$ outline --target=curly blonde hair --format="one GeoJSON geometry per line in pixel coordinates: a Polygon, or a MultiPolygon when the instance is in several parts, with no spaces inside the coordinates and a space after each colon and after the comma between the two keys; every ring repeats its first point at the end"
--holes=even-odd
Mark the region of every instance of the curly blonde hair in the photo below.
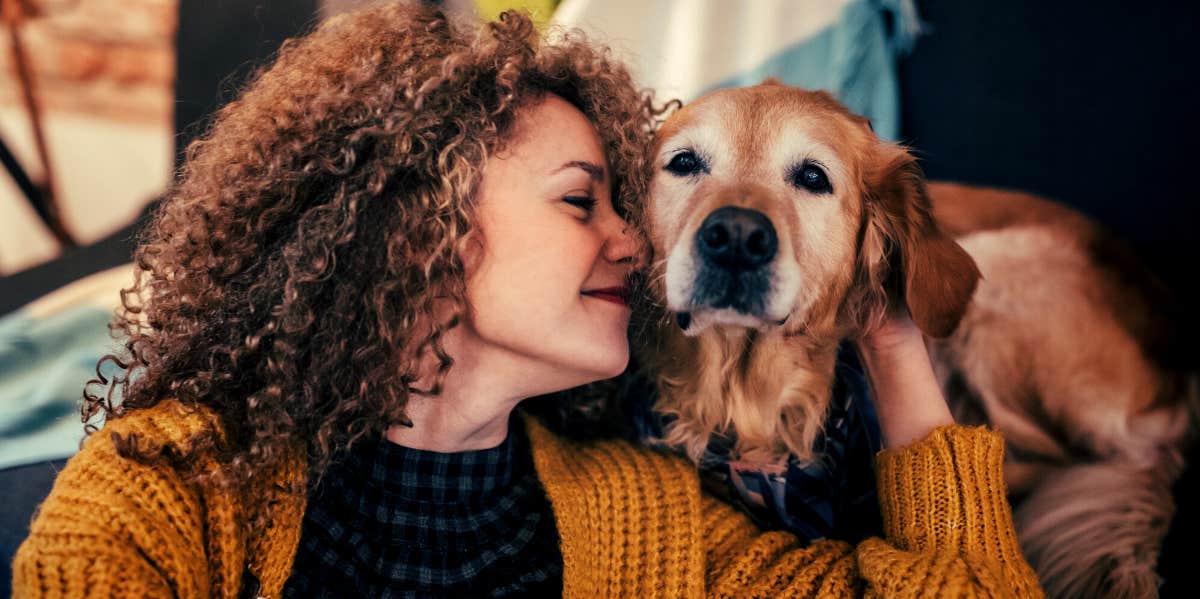
{"type": "MultiPolygon", "coordinates": [[[[245,483],[300,444],[309,458],[309,481],[319,476],[336,453],[395,424],[409,424],[404,409],[412,394],[436,394],[453,360],[443,349],[440,338],[465,315],[465,284],[460,250],[474,229],[473,198],[484,160],[503,147],[522,108],[551,93],[579,108],[596,127],[611,165],[616,208],[633,215],[645,190],[645,149],[659,117],[648,92],[639,91],[625,67],[572,31],[553,43],[541,41],[528,17],[511,11],[475,32],[462,31],[437,10],[416,4],[395,3],[330,20],[305,37],[285,43],[273,65],[257,74],[238,99],[221,109],[206,135],[191,145],[179,180],[157,212],[134,256],[141,271],[132,288],[125,290],[113,329],[125,338],[124,353],[102,359],[93,382],[105,391],[84,393],[83,418],[91,434],[97,415],[112,419],[172,397],[187,406],[203,405],[217,413],[225,435],[204,435],[191,443],[218,449],[225,484],[245,483]],[[415,389],[419,356],[432,350],[440,364],[433,388],[415,389]],[[435,319],[434,298],[450,298],[459,310],[449,321],[435,319]],[[114,377],[99,375],[106,359],[119,366],[114,377]]],[[[136,439],[115,438],[123,455],[152,461],[164,450],[139,446],[136,439]]]]}

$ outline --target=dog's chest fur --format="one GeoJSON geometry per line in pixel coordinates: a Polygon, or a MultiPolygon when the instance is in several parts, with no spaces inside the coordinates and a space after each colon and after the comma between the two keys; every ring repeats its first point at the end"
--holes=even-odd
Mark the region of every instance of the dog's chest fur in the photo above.
{"type": "MultiPolygon", "coordinates": [[[[879,430],[864,377],[853,352],[844,347],[839,353],[832,375],[832,390],[811,446],[804,457],[793,454],[769,464],[746,459],[738,454],[738,433],[734,429],[708,435],[702,450],[691,457],[698,462],[705,489],[742,508],[763,528],[789,530],[807,541],[832,538],[854,542],[881,532],[872,461],[880,446],[879,430]]],[[[679,450],[678,446],[670,442],[668,432],[678,417],[662,411],[659,401],[659,389],[644,377],[631,380],[623,395],[626,413],[631,416],[636,433],[644,443],[679,450]]]]}

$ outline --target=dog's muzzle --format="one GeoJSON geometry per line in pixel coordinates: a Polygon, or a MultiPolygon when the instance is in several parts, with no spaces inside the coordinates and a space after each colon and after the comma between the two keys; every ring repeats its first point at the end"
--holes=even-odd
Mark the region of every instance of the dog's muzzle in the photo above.
{"type": "Polygon", "coordinates": [[[761,212],[727,205],[714,211],[703,221],[696,234],[695,241],[701,264],[697,274],[693,304],[717,309],[728,308],[749,315],[763,315],[770,286],[769,265],[776,256],[778,245],[777,235],[769,218],[761,212]]]}

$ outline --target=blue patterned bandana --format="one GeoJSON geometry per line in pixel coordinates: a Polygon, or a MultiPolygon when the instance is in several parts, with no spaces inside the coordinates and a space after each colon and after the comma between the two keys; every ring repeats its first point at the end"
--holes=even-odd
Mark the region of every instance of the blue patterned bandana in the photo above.
{"type": "MultiPolygon", "coordinates": [[[[875,484],[873,458],[881,447],[879,427],[861,366],[852,348],[844,344],[839,350],[830,405],[825,425],[814,444],[814,452],[818,459],[807,465],[793,459],[785,466],[768,472],[727,459],[734,440],[728,436],[713,436],[700,463],[701,476],[706,490],[743,509],[763,529],[788,530],[807,542],[828,538],[855,543],[867,537],[882,534],[882,525],[875,484]]],[[[663,430],[672,418],[653,412],[655,391],[652,383],[643,378],[629,381],[623,394],[623,407],[630,416],[636,433],[643,443],[662,447],[663,430]]]]}

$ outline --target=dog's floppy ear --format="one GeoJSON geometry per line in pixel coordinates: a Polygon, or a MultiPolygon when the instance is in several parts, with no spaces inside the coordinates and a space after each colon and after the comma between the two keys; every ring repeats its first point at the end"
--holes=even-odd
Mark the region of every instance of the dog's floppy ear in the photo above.
{"type": "Polygon", "coordinates": [[[866,273],[868,286],[876,291],[868,296],[869,324],[879,323],[885,314],[900,302],[905,302],[915,322],[926,335],[938,338],[949,336],[956,328],[974,291],[980,274],[974,261],[959,245],[940,230],[933,219],[921,171],[914,157],[901,146],[878,141],[864,173],[864,218],[860,262],[866,273]]]}

